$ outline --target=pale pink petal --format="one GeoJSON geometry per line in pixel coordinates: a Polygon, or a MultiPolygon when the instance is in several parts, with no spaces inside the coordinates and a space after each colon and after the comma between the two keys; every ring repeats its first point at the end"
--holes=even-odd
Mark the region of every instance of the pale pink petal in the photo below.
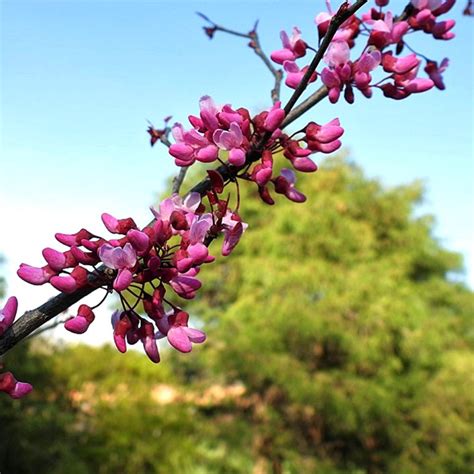
{"type": "Polygon", "coordinates": [[[190,352],[192,349],[192,344],[190,340],[183,327],[179,326],[180,327],[171,327],[167,333],[167,337],[170,344],[176,349],[181,352],[186,353],[190,352]]]}

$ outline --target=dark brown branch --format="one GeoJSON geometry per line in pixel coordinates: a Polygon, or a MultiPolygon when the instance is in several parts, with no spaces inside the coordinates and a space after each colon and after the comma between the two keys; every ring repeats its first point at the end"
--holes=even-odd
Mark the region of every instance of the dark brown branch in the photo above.
{"type": "Polygon", "coordinates": [[[198,12],[197,14],[211,25],[211,27],[205,27],[206,34],[211,38],[213,37],[214,33],[218,31],[235,36],[246,38],[250,40],[249,46],[253,49],[255,53],[263,62],[274,78],[274,86],[271,91],[271,96],[273,103],[276,103],[280,98],[281,83],[283,75],[283,70],[275,68],[269,57],[266,55],[261,46],[260,40],[257,32],[258,20],[255,24],[252,30],[248,33],[244,33],[233,30],[230,29],[217,24],[203,14],[198,12]]]}

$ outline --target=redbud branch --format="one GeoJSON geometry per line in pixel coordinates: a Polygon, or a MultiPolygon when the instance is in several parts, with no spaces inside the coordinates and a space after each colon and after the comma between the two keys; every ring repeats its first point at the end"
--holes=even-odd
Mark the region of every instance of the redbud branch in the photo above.
{"type": "Polygon", "coordinates": [[[315,72],[331,42],[340,26],[351,16],[367,2],[367,0],[358,0],[355,4],[349,7],[347,2],[343,3],[336,14],[332,18],[327,31],[323,39],[317,52],[304,75],[302,79],[287,103],[284,108],[286,116],[288,115],[306,88],[309,82],[311,77],[315,72]]]}
{"type": "Polygon", "coordinates": [[[275,68],[275,67],[269,58],[262,49],[257,31],[258,21],[255,24],[253,29],[248,33],[243,33],[218,25],[203,14],[198,12],[197,14],[206,21],[212,25],[214,32],[219,31],[235,36],[246,38],[250,40],[249,46],[253,49],[255,53],[263,62],[275,79],[274,86],[271,91],[271,97],[274,104],[279,100],[280,96],[281,83],[283,76],[283,70],[275,68]]]}
{"type": "Polygon", "coordinates": [[[189,167],[181,167],[181,168],[178,175],[177,176],[173,178],[172,189],[172,193],[180,194],[179,193],[180,189],[183,182],[185,178],[188,168],[189,167]]]}
{"type": "Polygon", "coordinates": [[[16,320],[12,326],[8,328],[0,338],[0,355],[5,353],[23,339],[44,324],[59,314],[65,311],[71,306],[100,287],[106,279],[112,282],[115,272],[101,265],[98,270],[101,273],[88,275],[89,284],[69,294],[61,293],[46,302],[37,308],[33,310],[25,312],[21,317],[16,320]]]}

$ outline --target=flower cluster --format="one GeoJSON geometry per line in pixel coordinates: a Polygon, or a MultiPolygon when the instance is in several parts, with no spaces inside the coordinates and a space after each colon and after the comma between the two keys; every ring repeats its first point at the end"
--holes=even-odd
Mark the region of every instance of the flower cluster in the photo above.
{"type": "MultiPolygon", "coordinates": [[[[435,86],[443,90],[444,86],[441,75],[448,65],[446,58],[439,66],[437,62],[415,53],[402,57],[400,55],[405,47],[411,50],[406,41],[406,35],[420,30],[431,35],[436,39],[445,40],[453,39],[454,35],[451,31],[455,24],[454,20],[438,21],[438,17],[451,9],[456,0],[411,0],[411,8],[406,8],[403,15],[396,18],[392,12],[382,10],[389,4],[388,0],[376,0],[377,8],[372,8],[359,18],[353,15],[344,22],[335,35],[324,57],[326,65],[321,72],[315,72],[311,78],[313,82],[319,77],[328,90],[329,100],[333,103],[337,102],[342,91],[346,102],[354,103],[354,89],[358,89],[364,96],[370,98],[374,87],[381,89],[385,96],[394,99],[403,99],[414,93],[421,93],[435,86]],[[367,41],[361,53],[352,59],[356,37],[367,36],[367,41]],[[374,83],[372,76],[375,70],[380,70],[379,65],[387,75],[374,83]],[[426,79],[418,76],[422,58],[426,60],[425,72],[429,75],[426,79]],[[387,49],[395,45],[395,51],[387,49]]],[[[287,73],[285,82],[288,87],[297,88],[308,66],[301,67],[296,64],[296,60],[304,57],[309,49],[313,49],[302,39],[300,30],[296,26],[290,39],[284,30],[281,34],[283,49],[272,52],[271,59],[282,66],[287,73]]],[[[317,14],[315,21],[320,39],[327,33],[333,14],[328,0],[328,12],[317,14]]]]}
{"type": "MultiPolygon", "coordinates": [[[[206,212],[199,193],[191,193],[183,200],[176,194],[162,201],[157,209],[151,208],[154,218],[153,222],[140,231],[132,218],[118,219],[104,212],[102,220],[109,233],[116,234],[117,238],[107,240],[84,229],[74,234],[56,234],[56,240],[70,248],[63,252],[50,248],[42,250],[47,265],[38,267],[22,264],[18,271],[19,277],[31,284],[38,285],[48,283],[63,292],[70,293],[91,283],[94,273],[108,293],[114,289],[120,296],[123,310],[115,312],[112,318],[114,340],[119,351],[125,352],[127,343],[132,344],[141,341],[147,354],[152,361],[159,362],[156,340],[166,336],[171,345],[182,352],[190,352],[192,343],[204,342],[205,336],[201,331],[188,327],[188,315],[166,297],[170,291],[179,297],[186,299],[193,299],[202,284],[197,277],[202,264],[213,262],[215,258],[209,252],[208,245],[220,233],[224,234],[222,254],[228,256],[237,244],[246,227],[237,213],[230,209],[227,201],[220,199],[218,195],[224,188],[217,172],[211,176],[215,184],[209,195],[210,212],[206,212]],[[103,264],[112,272],[113,282],[107,281],[97,269],[97,264],[103,264]],[[139,314],[137,307],[141,302],[146,316],[139,314]]],[[[66,321],[65,328],[73,333],[83,334],[95,319],[93,309],[83,303],[79,308],[76,316],[66,321]]]]}
{"type": "Polygon", "coordinates": [[[273,171],[273,154],[282,152],[295,170],[302,172],[312,172],[317,170],[317,166],[308,156],[316,152],[331,153],[341,146],[339,139],[344,132],[337,118],[325,125],[320,125],[312,122],[303,129],[290,137],[279,128],[285,118],[285,114],[280,102],[276,102],[270,110],[262,112],[252,117],[247,109],[241,108],[234,110],[231,105],[217,106],[209,96],[203,96],[200,101],[200,117],[190,115],[189,120],[193,128],[186,131],[179,122],[172,127],[172,133],[176,142],[170,146],[169,151],[178,166],[191,166],[195,161],[206,162],[221,161],[227,157],[229,165],[242,170],[236,177],[256,182],[263,201],[270,204],[274,203],[268,185],[272,183],[276,192],[284,195],[293,202],[304,202],[305,196],[294,188],[296,177],[292,170],[285,168],[276,176],[273,171]],[[305,133],[296,140],[294,136],[299,133],[305,133]],[[258,150],[262,141],[264,145],[263,150],[258,150]],[[255,157],[249,160],[251,154],[255,157]]]}
{"type": "MultiPolygon", "coordinates": [[[[34,285],[49,284],[63,293],[72,293],[78,290],[104,288],[106,296],[115,291],[120,296],[121,308],[112,314],[113,341],[120,352],[126,352],[127,346],[141,342],[149,359],[156,363],[160,360],[157,340],[166,338],[171,346],[181,352],[191,352],[193,344],[205,342],[205,332],[189,326],[189,315],[175,301],[194,298],[202,285],[198,277],[202,265],[213,262],[215,258],[209,251],[209,244],[223,233],[222,256],[228,256],[238,243],[247,226],[239,215],[239,179],[255,183],[261,198],[266,204],[274,204],[272,191],[300,204],[307,199],[296,187],[296,172],[314,172],[318,167],[310,156],[316,153],[331,153],[339,149],[344,131],[337,118],[323,125],[312,121],[290,136],[282,129],[294,119],[287,115],[305,87],[320,78],[326,89],[330,102],[335,103],[343,96],[347,102],[353,103],[355,88],[369,98],[377,87],[387,98],[398,99],[436,87],[444,90],[442,74],[448,66],[448,59],[438,63],[414,52],[405,39],[409,33],[421,31],[441,40],[452,39],[453,20],[440,21],[439,17],[450,10],[455,0],[412,0],[399,17],[384,9],[390,0],[376,0],[377,7],[360,16],[350,15],[332,37],[323,57],[325,65],[320,72],[315,71],[302,82],[310,66],[297,64],[313,49],[302,37],[301,32],[296,26],[290,35],[281,31],[282,48],[273,52],[270,57],[286,71],[285,84],[292,89],[298,89],[285,107],[278,101],[269,109],[252,116],[247,108],[234,109],[229,103],[219,107],[208,95],[201,98],[199,115],[189,115],[190,130],[177,123],[168,127],[170,117],[166,117],[162,129],[149,128],[151,146],[159,141],[168,146],[177,167],[188,167],[197,162],[223,164],[218,170],[208,170],[208,180],[184,198],[175,193],[151,210],[154,220],[141,230],[132,218],[118,219],[104,212],[101,219],[113,238],[104,238],[84,229],[72,234],[56,233],[56,239],[68,248],[62,251],[47,247],[42,251],[46,263],[38,268],[22,263],[17,273],[20,278],[34,285]],[[226,186],[235,183],[237,192],[236,208],[229,207],[230,196],[223,200],[221,196],[226,186]],[[273,166],[276,153],[289,161],[289,167],[273,166]],[[366,37],[362,49],[355,54],[356,39],[366,37]],[[418,76],[423,59],[427,77],[418,76]],[[381,71],[386,75],[374,83],[373,75],[381,71]],[[174,137],[174,144],[168,141],[169,132],[174,137]],[[406,47],[410,54],[401,55],[406,47]]],[[[65,329],[77,334],[86,332],[95,319],[94,308],[82,303],[75,316],[65,322],[65,329]]],[[[17,381],[10,372],[0,373],[0,390],[17,399],[32,390],[31,385],[17,381]]],[[[13,322],[17,308],[16,298],[10,298],[0,313],[0,337],[13,322]]],[[[327,33],[335,14],[327,1],[328,11],[318,14],[315,19],[320,42],[327,33]]],[[[260,55],[255,28],[247,35],[237,34],[252,39],[249,45],[260,55]]],[[[229,31],[212,23],[204,30],[211,39],[217,31],[229,31]]],[[[270,66],[279,85],[281,73],[270,66]]],[[[349,2],[344,2],[340,11],[347,12],[349,2]]],[[[271,97],[280,95],[276,84],[271,97]]]]}
{"type": "MultiPolygon", "coordinates": [[[[17,399],[26,395],[32,390],[32,386],[28,383],[17,381],[13,374],[10,372],[0,373],[0,392],[5,392],[12,398],[17,399]]],[[[10,297],[7,301],[5,305],[0,311],[0,336],[13,324],[17,312],[18,302],[16,297],[10,297]]],[[[2,367],[0,363],[0,370],[2,367]]]]}

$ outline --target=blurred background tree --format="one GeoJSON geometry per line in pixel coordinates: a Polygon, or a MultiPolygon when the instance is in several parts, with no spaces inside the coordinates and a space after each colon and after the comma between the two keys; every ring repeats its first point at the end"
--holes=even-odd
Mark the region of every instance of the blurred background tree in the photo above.
{"type": "MultiPolygon", "coordinates": [[[[242,213],[250,227],[229,261],[221,260],[201,272],[204,292],[187,307],[208,332],[209,340],[187,356],[162,349],[164,361],[156,367],[139,353],[118,354],[111,347],[94,348],[85,346],[54,347],[39,339],[33,340],[26,355],[23,346],[9,358],[9,366],[37,386],[34,393],[19,402],[0,397],[0,471],[19,473],[271,473],[471,473],[474,460],[473,330],[472,319],[474,296],[455,276],[461,269],[460,256],[446,250],[433,238],[433,218],[428,216],[417,217],[415,211],[423,196],[420,182],[387,190],[379,181],[367,178],[358,167],[341,158],[326,160],[317,176],[302,177],[297,186],[308,195],[308,202],[300,206],[281,198],[273,208],[247,197],[254,190],[242,189],[242,213]]],[[[212,252],[219,254],[218,242],[212,252]]]]}

